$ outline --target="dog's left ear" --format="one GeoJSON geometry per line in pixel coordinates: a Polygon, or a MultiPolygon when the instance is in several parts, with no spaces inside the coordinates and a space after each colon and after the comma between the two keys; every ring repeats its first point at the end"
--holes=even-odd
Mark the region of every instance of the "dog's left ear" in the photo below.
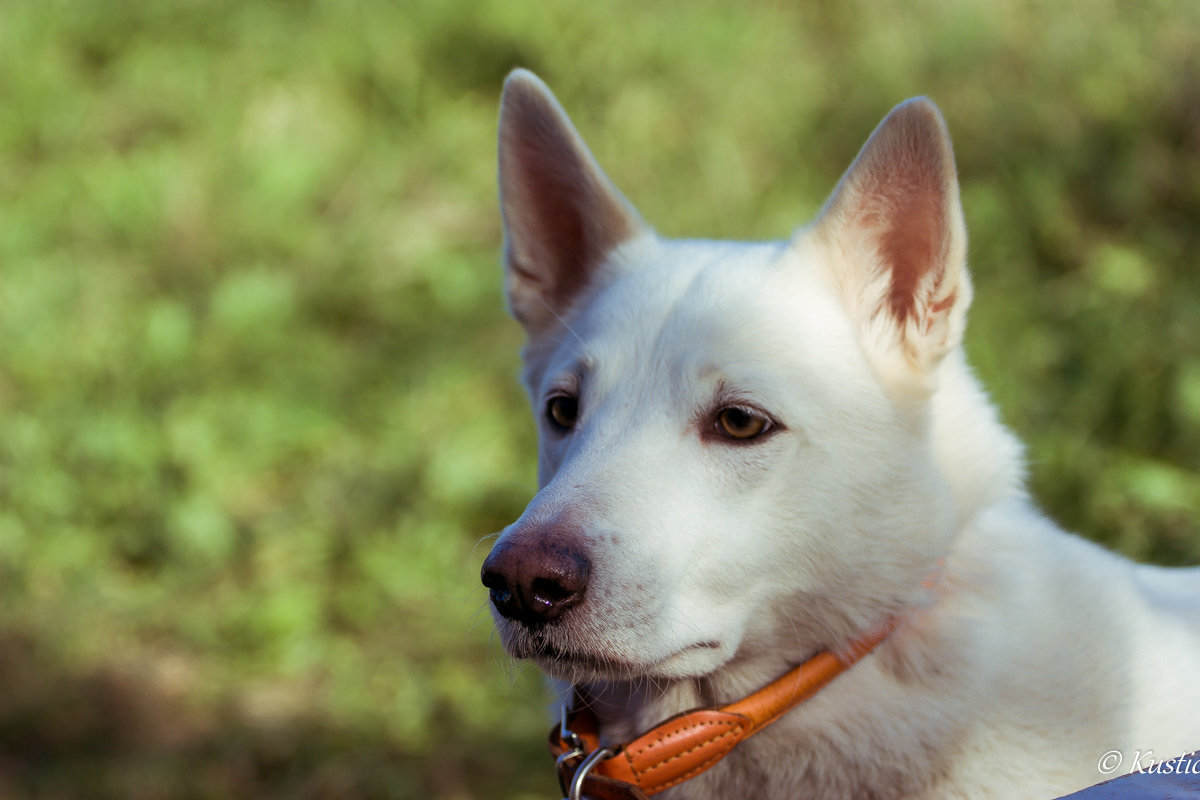
{"type": "Polygon", "coordinates": [[[547,86],[529,71],[515,69],[506,80],[501,105],[499,140],[500,201],[505,231],[505,263],[508,298],[511,311],[532,336],[541,333],[565,315],[615,246],[649,229],[600,168],[547,86]]]}
{"type": "Polygon", "coordinates": [[[861,328],[867,349],[884,370],[914,373],[918,380],[927,377],[943,356],[960,343],[971,293],[966,267],[966,237],[950,137],[937,107],[927,98],[914,98],[896,107],[878,126],[840,182],[810,232],[825,246],[832,281],[861,328]]]}

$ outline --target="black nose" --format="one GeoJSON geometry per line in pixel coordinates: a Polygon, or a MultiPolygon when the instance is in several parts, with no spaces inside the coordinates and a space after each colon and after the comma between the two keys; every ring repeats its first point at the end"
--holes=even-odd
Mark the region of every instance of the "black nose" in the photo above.
{"type": "Polygon", "coordinates": [[[554,620],[582,600],[586,592],[590,564],[582,549],[568,542],[541,536],[533,536],[501,542],[491,552],[482,567],[481,578],[483,585],[489,589],[491,600],[501,616],[533,627],[554,620]]]}

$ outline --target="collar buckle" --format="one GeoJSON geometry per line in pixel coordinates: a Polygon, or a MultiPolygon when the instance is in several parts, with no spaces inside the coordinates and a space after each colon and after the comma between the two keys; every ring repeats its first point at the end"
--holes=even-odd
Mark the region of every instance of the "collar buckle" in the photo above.
{"type": "Polygon", "coordinates": [[[567,796],[562,800],[583,800],[583,787],[588,774],[597,763],[608,756],[612,755],[612,751],[604,747],[599,747],[586,756],[576,768],[567,791],[567,796]]]}

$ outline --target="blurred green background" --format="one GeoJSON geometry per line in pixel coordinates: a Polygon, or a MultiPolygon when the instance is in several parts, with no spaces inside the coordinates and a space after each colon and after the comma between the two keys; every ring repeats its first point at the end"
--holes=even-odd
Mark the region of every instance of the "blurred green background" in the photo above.
{"type": "Polygon", "coordinates": [[[501,80],[512,66],[532,67],[553,86],[613,179],[664,234],[777,239],[811,216],[878,120],[897,100],[924,92],[940,103],[956,141],[977,293],[968,351],[1010,425],[1028,441],[1033,490],[1055,519],[1142,560],[1200,562],[1200,2],[884,1],[824,3],[291,2],[260,0],[1,1],[0,20],[0,796],[8,798],[556,798],[543,745],[548,702],[535,671],[509,663],[494,639],[477,573],[491,534],[516,516],[535,489],[533,429],[516,376],[520,330],[502,312],[493,138],[501,80]]]}

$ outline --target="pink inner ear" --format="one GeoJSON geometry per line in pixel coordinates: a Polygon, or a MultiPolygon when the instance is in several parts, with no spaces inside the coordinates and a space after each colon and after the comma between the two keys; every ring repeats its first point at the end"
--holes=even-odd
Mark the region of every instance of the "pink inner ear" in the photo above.
{"type": "MultiPolygon", "coordinates": [[[[586,170],[580,168],[572,143],[543,119],[538,119],[512,141],[512,172],[504,177],[511,181],[512,201],[506,204],[520,250],[514,254],[513,268],[526,280],[542,286],[547,298],[555,305],[565,304],[581,287],[586,278],[589,247],[586,217],[591,191],[586,170]]],[[[535,117],[526,113],[525,120],[535,117]]]]}
{"type": "Polygon", "coordinates": [[[945,198],[940,175],[922,163],[909,165],[918,175],[906,175],[891,186],[894,198],[892,207],[884,211],[886,218],[879,240],[880,254],[892,272],[887,304],[895,318],[902,323],[917,312],[917,292],[922,282],[931,271],[936,271],[934,285],[927,288],[927,294],[935,294],[936,285],[944,274],[949,238],[946,222],[945,198]]]}
{"type": "Polygon", "coordinates": [[[600,171],[552,97],[536,86],[519,81],[506,86],[501,119],[500,165],[502,205],[505,224],[508,265],[514,276],[547,308],[564,310],[585,287],[591,275],[612,248],[634,235],[640,222],[600,171]]]}
{"type": "Polygon", "coordinates": [[[816,231],[836,256],[830,263],[831,278],[871,343],[890,356],[897,344],[911,366],[925,372],[961,340],[962,325],[971,294],[965,267],[965,239],[952,151],[948,134],[936,107],[925,98],[915,98],[897,106],[876,129],[844,176],[818,222],[816,231]]]}

